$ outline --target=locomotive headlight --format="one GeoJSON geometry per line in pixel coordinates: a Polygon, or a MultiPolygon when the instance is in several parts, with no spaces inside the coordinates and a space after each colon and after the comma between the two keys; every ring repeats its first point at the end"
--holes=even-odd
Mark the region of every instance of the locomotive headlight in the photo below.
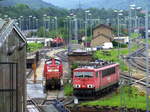
{"type": "Polygon", "coordinates": [[[54,69],[53,71],[58,72],[59,70],[58,69],[54,69]]]}
{"type": "Polygon", "coordinates": [[[52,72],[52,70],[50,69],[48,69],[48,72],[52,72]]]}
{"type": "Polygon", "coordinates": [[[94,85],[90,84],[86,86],[88,87],[86,88],[94,88],[94,85]]]}
{"type": "Polygon", "coordinates": [[[48,72],[58,72],[60,70],[56,69],[49,69],[48,72]]]}
{"type": "Polygon", "coordinates": [[[74,85],[74,88],[78,88],[82,87],[78,84],[74,85]]]}

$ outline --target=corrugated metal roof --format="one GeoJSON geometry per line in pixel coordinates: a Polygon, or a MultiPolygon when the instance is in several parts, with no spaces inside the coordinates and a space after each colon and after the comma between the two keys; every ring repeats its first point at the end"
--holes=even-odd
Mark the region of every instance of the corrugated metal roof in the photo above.
{"type": "Polygon", "coordinates": [[[10,33],[13,29],[17,32],[20,37],[20,39],[21,37],[23,41],[26,42],[26,40],[23,34],[22,34],[20,30],[15,24],[14,20],[9,20],[11,19],[6,20],[0,19],[0,48],[10,33]]]}
{"type": "Polygon", "coordinates": [[[0,18],[0,28],[1,30],[4,25],[6,21],[5,21],[0,18]]]}

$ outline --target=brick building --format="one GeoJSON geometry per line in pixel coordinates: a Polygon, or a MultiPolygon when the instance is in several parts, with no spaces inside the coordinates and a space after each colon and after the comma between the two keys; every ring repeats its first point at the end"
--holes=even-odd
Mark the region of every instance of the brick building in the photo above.
{"type": "Polygon", "coordinates": [[[91,47],[101,46],[106,42],[112,42],[113,38],[113,31],[112,33],[113,29],[111,27],[103,24],[102,24],[98,26],[93,29],[93,38],[91,42],[91,47]]]}

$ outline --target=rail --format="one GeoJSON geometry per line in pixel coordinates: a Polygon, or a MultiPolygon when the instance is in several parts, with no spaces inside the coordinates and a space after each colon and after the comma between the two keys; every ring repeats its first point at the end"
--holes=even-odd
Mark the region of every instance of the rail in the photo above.
{"type": "MultiPolygon", "coordinates": [[[[137,78],[132,76],[132,77],[124,73],[121,73],[121,78],[129,80],[131,80],[131,81],[130,85],[135,84],[139,84],[143,86],[147,86],[146,81],[145,79],[148,78],[150,78],[150,75],[149,77],[145,77],[140,79],[137,78]]],[[[148,88],[150,88],[150,82],[148,85],[148,88]]]]}
{"type": "Polygon", "coordinates": [[[43,110],[39,107],[35,101],[28,96],[28,101],[32,103],[32,105],[27,106],[28,112],[43,112],[43,110]]]}

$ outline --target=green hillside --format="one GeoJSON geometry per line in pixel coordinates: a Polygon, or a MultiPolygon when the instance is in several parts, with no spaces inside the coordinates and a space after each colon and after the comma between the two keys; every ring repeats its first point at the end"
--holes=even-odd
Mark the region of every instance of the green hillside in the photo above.
{"type": "Polygon", "coordinates": [[[30,8],[37,9],[41,8],[54,7],[52,4],[44,2],[45,1],[39,0],[1,0],[3,1],[0,0],[0,6],[12,6],[18,4],[25,4],[29,6],[30,8]]]}
{"type": "MultiPolygon", "coordinates": [[[[129,6],[129,4],[137,4],[135,5],[140,6],[144,8],[146,7],[144,6],[146,6],[150,7],[150,1],[148,0],[80,0],[81,6],[83,8],[105,8],[120,9],[127,9],[129,6]]],[[[79,7],[79,3],[78,0],[67,0],[67,2],[64,0],[43,0],[53,4],[54,5],[61,7],[68,8],[77,8],[79,7]]]]}

